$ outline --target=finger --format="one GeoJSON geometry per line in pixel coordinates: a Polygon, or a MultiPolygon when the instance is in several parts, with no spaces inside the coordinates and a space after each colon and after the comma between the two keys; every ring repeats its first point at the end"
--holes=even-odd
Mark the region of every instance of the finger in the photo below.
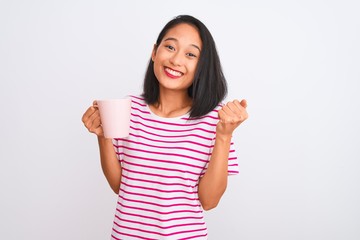
{"type": "Polygon", "coordinates": [[[228,112],[227,112],[229,115],[235,118],[239,118],[239,116],[243,115],[243,113],[245,109],[241,106],[239,101],[237,100],[232,101],[234,102],[229,102],[227,105],[231,112],[232,113],[228,112]]]}
{"type": "Polygon", "coordinates": [[[93,121],[97,118],[100,118],[100,114],[98,110],[97,110],[89,117],[88,121],[91,122],[95,122],[93,121]]]}
{"type": "Polygon", "coordinates": [[[221,122],[227,124],[227,123],[231,123],[231,124],[235,123],[239,121],[239,118],[231,112],[228,115],[227,109],[226,107],[224,111],[224,107],[223,109],[219,110],[218,114],[221,122]]]}
{"type": "Polygon", "coordinates": [[[95,125],[94,120],[98,118],[100,118],[99,110],[96,109],[91,116],[89,116],[87,120],[84,124],[87,129],[88,127],[88,130],[98,127],[98,126],[95,125]]]}
{"type": "Polygon", "coordinates": [[[235,105],[236,105],[239,110],[237,113],[238,114],[243,115],[247,115],[246,109],[247,105],[247,102],[245,99],[241,100],[241,102],[237,101],[239,100],[235,100],[233,101],[235,105]]]}
{"type": "Polygon", "coordinates": [[[237,114],[235,115],[241,115],[245,110],[246,109],[242,106],[240,101],[236,99],[233,101],[233,103],[235,107],[233,111],[237,114]]]}
{"type": "Polygon", "coordinates": [[[89,129],[90,132],[98,132],[98,129],[101,128],[101,121],[100,117],[95,118],[92,122],[92,124],[90,128],[89,129]]]}
{"type": "Polygon", "coordinates": [[[93,107],[98,108],[98,105],[97,100],[94,100],[93,103],[93,107]]]}
{"type": "Polygon", "coordinates": [[[247,113],[246,108],[244,108],[238,100],[234,100],[234,101],[227,103],[226,107],[223,108],[225,113],[228,115],[225,117],[229,120],[226,121],[236,123],[244,121],[246,118],[247,120],[247,113]]]}
{"type": "Polygon", "coordinates": [[[96,110],[95,108],[91,106],[92,107],[89,107],[83,115],[82,118],[83,123],[85,123],[88,119],[96,110]]]}
{"type": "Polygon", "coordinates": [[[234,112],[235,108],[234,104],[231,102],[229,102],[225,105],[224,105],[222,109],[224,112],[225,113],[230,116],[234,116],[235,114],[234,112]]]}
{"type": "Polygon", "coordinates": [[[238,109],[241,110],[243,109],[243,107],[240,102],[239,100],[235,99],[233,102],[238,109]]]}
{"type": "Polygon", "coordinates": [[[244,98],[240,103],[242,107],[247,108],[247,102],[244,98]]]}
{"type": "Polygon", "coordinates": [[[247,105],[247,104],[246,100],[243,99],[240,103],[238,100],[234,100],[234,104],[237,106],[237,109],[240,110],[236,112],[238,116],[240,116],[241,119],[246,119],[248,114],[247,113],[246,109],[247,105]]]}
{"type": "Polygon", "coordinates": [[[101,119],[99,115],[98,117],[94,119],[93,124],[93,125],[97,127],[100,126],[101,126],[101,119]]]}

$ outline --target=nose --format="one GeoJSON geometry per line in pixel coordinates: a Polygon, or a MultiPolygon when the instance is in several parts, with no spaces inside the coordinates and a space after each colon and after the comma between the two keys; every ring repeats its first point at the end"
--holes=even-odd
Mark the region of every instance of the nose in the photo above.
{"type": "Polygon", "coordinates": [[[180,54],[180,52],[177,52],[173,54],[170,59],[170,63],[175,66],[181,66],[183,63],[183,58],[180,54]]]}

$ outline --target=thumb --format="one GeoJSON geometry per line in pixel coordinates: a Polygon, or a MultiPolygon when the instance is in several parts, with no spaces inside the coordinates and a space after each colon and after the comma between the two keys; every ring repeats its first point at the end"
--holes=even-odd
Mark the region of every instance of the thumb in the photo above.
{"type": "Polygon", "coordinates": [[[242,107],[247,108],[247,102],[244,98],[240,103],[242,107]]]}

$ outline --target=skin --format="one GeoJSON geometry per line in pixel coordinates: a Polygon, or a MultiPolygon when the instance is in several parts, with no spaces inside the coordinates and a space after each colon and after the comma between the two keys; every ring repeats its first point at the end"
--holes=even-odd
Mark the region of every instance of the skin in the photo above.
{"type": "MultiPolygon", "coordinates": [[[[200,55],[202,46],[202,42],[197,29],[190,25],[186,24],[179,24],[167,32],[159,46],[155,45],[152,54],[152,59],[154,63],[154,72],[159,82],[160,90],[159,103],[149,106],[152,111],[159,116],[164,117],[175,117],[180,116],[186,113],[190,110],[192,102],[191,98],[187,95],[187,89],[192,83],[200,55]]],[[[209,210],[217,206],[227,186],[228,172],[228,157],[232,135],[235,129],[248,118],[248,114],[246,110],[247,104],[246,100],[234,100],[226,104],[218,111],[219,121],[216,127],[216,137],[213,150],[207,170],[203,177],[199,181],[198,193],[200,202],[204,210],[209,210]]],[[[99,112],[95,101],[92,106],[87,109],[82,118],[84,124],[88,131],[97,135],[99,144],[101,164],[105,176],[109,184],[115,193],[118,194],[120,186],[121,174],[121,167],[118,161],[112,144],[112,140],[104,138],[99,112]]]]}
{"type": "Polygon", "coordinates": [[[152,54],[152,59],[154,63],[154,72],[159,82],[160,95],[158,104],[149,107],[156,114],[163,117],[174,117],[182,115],[188,112],[190,109],[192,101],[188,95],[187,90],[192,84],[200,54],[202,43],[200,36],[195,28],[187,24],[179,24],[167,32],[159,46],[155,45],[152,54]],[[166,70],[170,69],[177,72],[181,76],[169,76],[166,70]]]}

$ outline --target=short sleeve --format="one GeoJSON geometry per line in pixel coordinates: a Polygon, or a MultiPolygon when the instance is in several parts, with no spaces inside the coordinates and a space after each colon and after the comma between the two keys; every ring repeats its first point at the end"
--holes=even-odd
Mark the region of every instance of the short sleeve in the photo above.
{"type": "Polygon", "coordinates": [[[235,145],[233,141],[231,141],[230,150],[229,149],[228,166],[228,175],[235,175],[239,173],[239,167],[238,160],[235,148],[235,145]]]}
{"type": "Polygon", "coordinates": [[[123,156],[122,143],[121,139],[114,138],[113,140],[112,138],[113,145],[116,155],[117,158],[120,163],[122,162],[123,156]]]}
{"type": "MultiPolygon", "coordinates": [[[[239,169],[238,160],[236,153],[235,146],[234,142],[231,139],[231,143],[229,151],[228,160],[228,175],[235,175],[239,173],[239,169]]],[[[200,177],[203,177],[208,167],[209,161],[201,172],[200,177]]],[[[212,153],[213,147],[214,146],[215,142],[215,138],[214,138],[211,145],[212,147],[210,150],[210,153],[212,153]]],[[[210,156],[211,158],[211,155],[210,156]]]]}

